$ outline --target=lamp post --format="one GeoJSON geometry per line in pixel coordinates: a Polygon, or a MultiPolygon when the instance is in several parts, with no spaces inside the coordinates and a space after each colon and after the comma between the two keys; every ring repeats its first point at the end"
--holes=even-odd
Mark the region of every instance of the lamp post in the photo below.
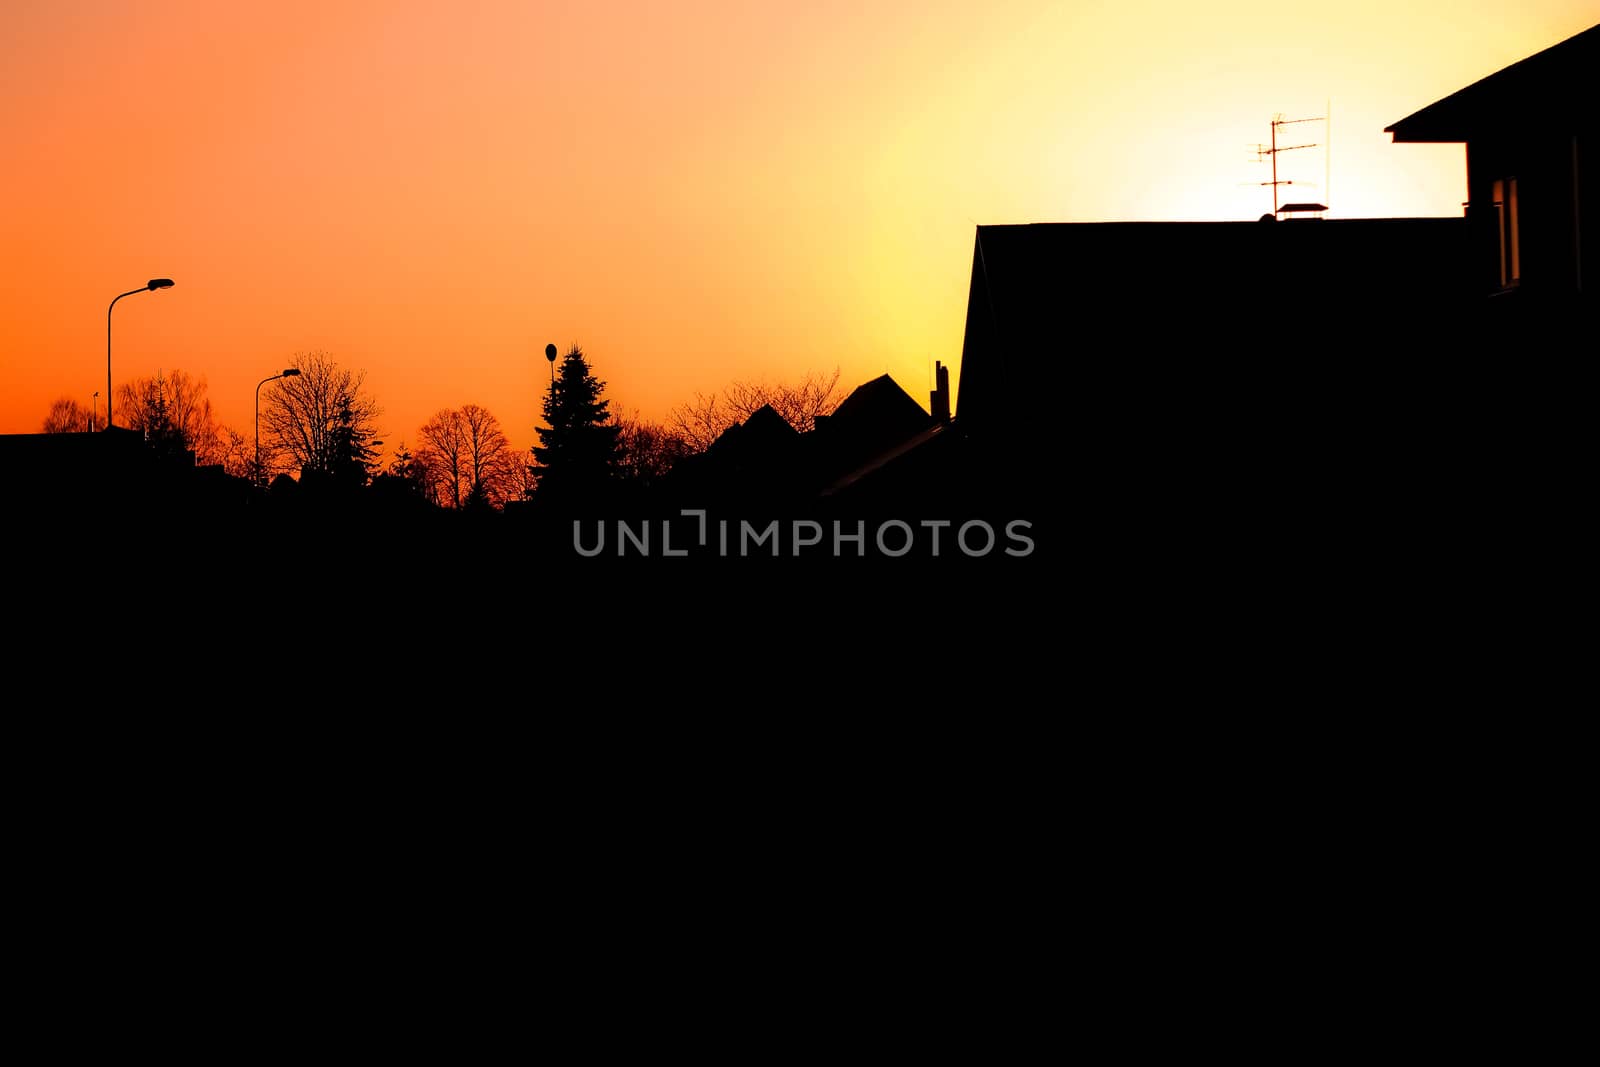
{"type": "Polygon", "coordinates": [[[91,417],[87,428],[88,432],[93,432],[93,423],[94,417],[97,412],[97,403],[99,392],[95,391],[92,396],[91,405],[91,417]]]}
{"type": "Polygon", "coordinates": [[[260,461],[259,432],[259,394],[261,386],[267,382],[287,377],[300,376],[301,372],[296,368],[288,368],[259,382],[255,390],[255,473],[258,486],[263,482],[260,461]]]}
{"type": "Polygon", "coordinates": [[[550,364],[551,371],[552,391],[555,383],[555,364],[557,357],[557,350],[555,344],[551,343],[546,345],[545,350],[545,355],[550,364]]]}
{"type": "Polygon", "coordinates": [[[120,294],[108,305],[107,326],[107,399],[108,409],[106,430],[112,427],[112,387],[111,364],[111,313],[118,301],[126,296],[141,292],[169,288],[175,284],[171,279],[158,278],[149,280],[146,286],[120,294]]]}

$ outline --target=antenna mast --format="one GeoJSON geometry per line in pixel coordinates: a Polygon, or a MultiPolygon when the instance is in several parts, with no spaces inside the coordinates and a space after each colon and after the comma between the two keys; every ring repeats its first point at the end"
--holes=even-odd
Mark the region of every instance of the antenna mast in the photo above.
{"type": "Polygon", "coordinates": [[[1287,120],[1280,113],[1272,118],[1270,125],[1271,129],[1271,146],[1256,144],[1258,161],[1270,157],[1272,168],[1272,181],[1259,184],[1272,188],[1273,218],[1279,214],[1279,203],[1278,186],[1295,184],[1294,180],[1279,180],[1277,169],[1277,155],[1283,152],[1318,147],[1316,143],[1279,146],[1277,142],[1277,131],[1279,126],[1315,122],[1327,122],[1327,116],[1287,120]]]}

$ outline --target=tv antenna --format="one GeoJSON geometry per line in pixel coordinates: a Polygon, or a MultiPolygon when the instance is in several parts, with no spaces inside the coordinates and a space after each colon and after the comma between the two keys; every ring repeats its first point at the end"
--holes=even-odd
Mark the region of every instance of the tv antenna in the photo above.
{"type": "MultiPolygon", "coordinates": [[[[1257,184],[1272,188],[1272,215],[1275,219],[1280,212],[1279,186],[1297,184],[1292,180],[1278,178],[1277,157],[1279,153],[1303,149],[1319,147],[1317,143],[1278,145],[1277,131],[1280,126],[1327,121],[1327,116],[1304,118],[1288,120],[1281,113],[1273,116],[1270,123],[1271,139],[1269,145],[1255,144],[1258,162],[1270,158],[1272,166],[1272,181],[1257,184]]],[[[1296,204],[1295,209],[1308,210],[1311,205],[1296,204]]],[[[1322,210],[1326,210],[1326,205],[1319,205],[1322,210]]],[[[1315,184],[1302,181],[1298,184],[1315,184]]]]}

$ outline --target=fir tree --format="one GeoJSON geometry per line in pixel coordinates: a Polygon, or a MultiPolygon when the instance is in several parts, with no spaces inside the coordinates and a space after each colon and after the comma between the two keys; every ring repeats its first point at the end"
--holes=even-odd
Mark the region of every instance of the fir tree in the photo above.
{"type": "Polygon", "coordinates": [[[375,435],[372,430],[361,425],[354,409],[353,399],[347,391],[339,396],[335,423],[327,439],[327,454],[325,468],[335,485],[345,489],[357,489],[365,486],[370,479],[376,452],[367,442],[375,435]]]}
{"type": "Polygon", "coordinates": [[[532,448],[535,461],[532,471],[537,480],[537,496],[566,502],[592,497],[604,491],[614,479],[618,468],[620,427],[611,421],[607,401],[602,399],[605,383],[595,378],[579,346],[573,345],[566,355],[542,407],[546,427],[536,428],[540,443],[532,448]]]}
{"type": "Polygon", "coordinates": [[[387,475],[406,490],[420,497],[427,497],[427,476],[426,465],[410,450],[403,439],[394,453],[394,457],[388,469],[387,475]]]}
{"type": "Polygon", "coordinates": [[[143,426],[145,438],[156,451],[165,456],[174,456],[184,451],[186,443],[182,430],[174,423],[169,410],[166,379],[162,373],[158,372],[153,382],[152,393],[147,402],[147,410],[143,426]]]}

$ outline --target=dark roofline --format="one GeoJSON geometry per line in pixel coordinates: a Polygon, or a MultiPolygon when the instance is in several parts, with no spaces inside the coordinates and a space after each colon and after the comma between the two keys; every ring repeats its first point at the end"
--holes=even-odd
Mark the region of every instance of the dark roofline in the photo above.
{"type": "MultiPolygon", "coordinates": [[[[1257,229],[1261,224],[1258,219],[1247,220],[1135,221],[1118,221],[978,224],[976,228],[980,236],[989,231],[1045,230],[1049,229],[1072,230],[1092,229],[1159,230],[1218,228],[1236,228],[1257,229]]],[[[1443,221],[1459,221],[1460,216],[1380,216],[1320,220],[1321,225],[1328,228],[1359,228],[1380,225],[1435,224],[1443,221]]]]}
{"type": "MultiPolygon", "coordinates": [[[[898,403],[897,397],[902,397],[914,408],[927,414],[922,405],[894,380],[890,374],[884,373],[856,387],[835,407],[829,417],[835,420],[842,415],[846,420],[865,405],[873,402],[874,398],[887,397],[891,403],[898,403]]],[[[829,425],[838,425],[837,421],[829,425]]]]}
{"type": "Polygon", "coordinates": [[[1386,127],[1384,131],[1393,134],[1393,143],[1459,143],[1467,140],[1468,122],[1536,103],[1528,98],[1566,73],[1575,83],[1579,77],[1593,78],[1592,63],[1584,61],[1583,55],[1586,49],[1600,49],[1600,23],[1559,43],[1510,65],[1386,127]],[[1494,101],[1495,96],[1506,97],[1504,101],[1494,101]]]}

